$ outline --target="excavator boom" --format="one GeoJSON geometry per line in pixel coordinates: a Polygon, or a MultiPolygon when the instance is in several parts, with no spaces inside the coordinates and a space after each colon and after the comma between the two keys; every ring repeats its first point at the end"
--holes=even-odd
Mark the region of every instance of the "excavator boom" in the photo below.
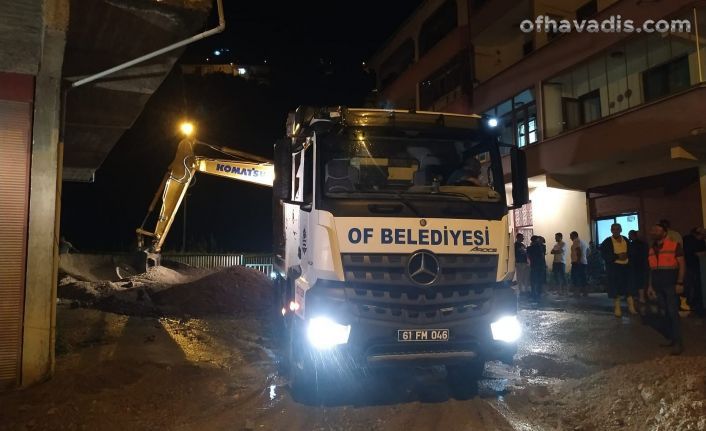
{"type": "Polygon", "coordinates": [[[136,230],[138,243],[138,247],[148,255],[148,266],[158,264],[161,249],[188,188],[197,173],[203,173],[233,180],[242,181],[272,187],[274,179],[274,165],[266,159],[243,152],[225,147],[217,147],[190,139],[184,139],[179,144],[176,155],[152,201],[142,225],[136,230]],[[242,159],[220,159],[196,155],[193,147],[199,144],[203,144],[225,154],[242,159]],[[151,231],[144,228],[150,215],[155,209],[161,195],[161,206],[155,228],[151,231]],[[149,244],[145,244],[145,237],[150,238],[149,244]]]}

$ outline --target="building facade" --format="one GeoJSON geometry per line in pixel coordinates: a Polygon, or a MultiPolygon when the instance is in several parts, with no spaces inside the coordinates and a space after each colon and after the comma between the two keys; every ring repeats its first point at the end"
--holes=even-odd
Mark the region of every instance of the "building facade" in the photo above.
{"type": "Polygon", "coordinates": [[[416,10],[370,61],[376,71],[380,106],[465,113],[481,113],[497,119],[503,141],[526,149],[532,202],[514,214],[513,230],[541,235],[551,242],[555,232],[562,232],[565,238],[575,229],[582,238],[600,241],[608,236],[611,223],[620,222],[625,233],[633,228],[644,234],[651,225],[662,219],[670,220],[674,229],[683,232],[704,224],[706,213],[706,119],[701,108],[706,100],[706,4],[700,1],[564,0],[430,0],[416,10]],[[557,20],[594,19],[599,22],[614,17],[633,20],[637,28],[647,20],[679,20],[690,24],[667,33],[587,32],[533,31],[525,34],[519,27],[525,19],[536,23],[538,15],[557,20]]]}

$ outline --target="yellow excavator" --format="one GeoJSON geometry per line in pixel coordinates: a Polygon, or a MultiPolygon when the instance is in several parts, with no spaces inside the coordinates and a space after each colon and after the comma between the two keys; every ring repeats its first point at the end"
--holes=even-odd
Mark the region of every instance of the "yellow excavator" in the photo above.
{"type": "Polygon", "coordinates": [[[241,151],[209,144],[194,139],[186,138],[179,143],[175,158],[171,163],[149,207],[148,212],[140,227],[136,229],[138,248],[147,255],[147,267],[160,265],[160,253],[167,235],[188,188],[197,173],[203,173],[233,180],[241,181],[271,187],[274,180],[274,167],[273,162],[265,158],[241,151]],[[152,232],[144,228],[155,208],[161,196],[161,207],[156,224],[152,232]],[[221,159],[197,155],[196,147],[206,147],[229,157],[221,159]]]}

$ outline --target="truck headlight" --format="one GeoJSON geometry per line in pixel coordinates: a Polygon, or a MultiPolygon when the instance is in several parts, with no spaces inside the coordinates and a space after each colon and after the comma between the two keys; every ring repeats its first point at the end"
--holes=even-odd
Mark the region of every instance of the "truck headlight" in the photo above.
{"type": "Polygon", "coordinates": [[[516,316],[504,316],[490,324],[492,335],[494,340],[508,342],[516,342],[520,337],[522,332],[522,328],[516,316]]]}
{"type": "Polygon", "coordinates": [[[309,320],[307,328],[307,337],[310,344],[317,349],[324,350],[338,345],[347,343],[350,333],[350,325],[341,325],[326,317],[316,317],[309,320]]]}

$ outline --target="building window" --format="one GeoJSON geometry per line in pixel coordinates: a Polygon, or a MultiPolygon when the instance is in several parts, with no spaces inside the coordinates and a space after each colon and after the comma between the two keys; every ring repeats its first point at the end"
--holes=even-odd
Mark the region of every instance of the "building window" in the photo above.
{"type": "MultiPolygon", "coordinates": [[[[543,136],[551,137],[620,112],[689,88],[699,82],[697,63],[696,42],[691,34],[672,33],[668,35],[639,35],[625,43],[616,44],[590,60],[577,65],[570,70],[543,83],[543,136]]],[[[688,15],[675,17],[679,19],[690,19],[688,15]]]]}
{"type": "Polygon", "coordinates": [[[536,105],[533,104],[531,113],[527,109],[520,111],[520,115],[518,115],[517,126],[517,147],[523,147],[529,144],[535,143],[537,140],[537,130],[536,109],[536,105]]]}
{"type": "Polygon", "coordinates": [[[420,109],[436,110],[435,104],[441,102],[445,106],[456,100],[461,96],[467,94],[470,78],[470,69],[468,60],[468,56],[462,53],[458,55],[428,77],[419,84],[420,96],[420,109]]]}
{"type": "Polygon", "coordinates": [[[592,0],[579,7],[576,11],[576,20],[582,20],[589,19],[596,15],[598,11],[598,7],[597,0],[592,0]]]}
{"type": "Polygon", "coordinates": [[[419,36],[419,56],[422,56],[454,29],[457,27],[457,8],[456,1],[452,0],[447,0],[444,4],[437,9],[424,23],[421,28],[419,36]]]}
{"type": "Polygon", "coordinates": [[[628,213],[619,215],[604,217],[595,220],[594,230],[596,234],[597,245],[599,245],[606,239],[612,235],[611,230],[612,225],[616,223],[621,225],[623,235],[625,235],[631,230],[639,231],[639,217],[637,213],[628,213]]]}
{"type": "Polygon", "coordinates": [[[530,202],[521,207],[514,210],[513,211],[514,224],[515,228],[529,227],[533,226],[532,207],[532,203],[530,202]]]}
{"type": "Polygon", "coordinates": [[[586,124],[601,118],[601,107],[600,90],[594,90],[579,97],[579,104],[581,111],[581,124],[586,124]]]}
{"type": "Polygon", "coordinates": [[[414,43],[411,39],[407,39],[381,64],[379,72],[381,88],[385,88],[397,79],[397,77],[405,71],[410,65],[414,63],[414,43]]]}
{"type": "Polygon", "coordinates": [[[685,56],[647,70],[643,74],[644,97],[646,103],[660,98],[686,89],[690,87],[689,58],[685,56]]]}
{"type": "MultiPolygon", "coordinates": [[[[533,89],[529,89],[522,92],[485,112],[486,116],[497,118],[500,129],[500,137],[502,142],[521,147],[534,143],[538,141],[537,118],[536,104],[533,89]]],[[[509,153],[509,148],[502,148],[501,152],[505,154],[509,153]]]]}
{"type": "Polygon", "coordinates": [[[514,223],[514,235],[521,234],[524,236],[524,244],[529,246],[531,237],[534,235],[533,226],[532,205],[531,201],[520,208],[512,210],[512,214],[514,223]]]}

